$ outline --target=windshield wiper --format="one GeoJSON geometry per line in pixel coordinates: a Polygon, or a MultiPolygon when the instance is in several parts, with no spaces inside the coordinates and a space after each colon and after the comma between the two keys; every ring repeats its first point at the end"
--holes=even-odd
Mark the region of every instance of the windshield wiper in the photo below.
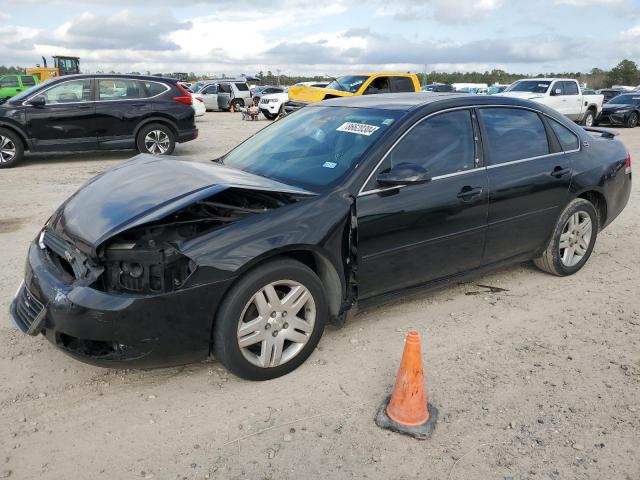
{"type": "Polygon", "coordinates": [[[347,89],[341,84],[337,78],[329,76],[330,75],[324,75],[327,77],[331,79],[337,83],[342,89],[343,91],[347,91],[347,89]]]}

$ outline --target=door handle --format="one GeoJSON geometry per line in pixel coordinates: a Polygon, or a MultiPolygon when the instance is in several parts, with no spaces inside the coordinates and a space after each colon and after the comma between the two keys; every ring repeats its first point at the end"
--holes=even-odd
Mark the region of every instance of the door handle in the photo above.
{"type": "Polygon", "coordinates": [[[143,107],[147,105],[144,103],[135,103],[133,104],[132,105],[132,106],[137,107],[143,107]]]}
{"type": "Polygon", "coordinates": [[[468,186],[464,186],[461,190],[456,196],[464,201],[468,201],[478,196],[483,193],[483,188],[479,187],[480,188],[475,188],[468,186]]]}
{"type": "Polygon", "coordinates": [[[559,178],[571,172],[571,168],[564,168],[560,166],[556,166],[552,172],[551,171],[551,176],[556,177],[554,178],[559,178]]]}
{"type": "Polygon", "coordinates": [[[92,107],[91,105],[77,105],[76,108],[79,109],[88,109],[92,107]]]}

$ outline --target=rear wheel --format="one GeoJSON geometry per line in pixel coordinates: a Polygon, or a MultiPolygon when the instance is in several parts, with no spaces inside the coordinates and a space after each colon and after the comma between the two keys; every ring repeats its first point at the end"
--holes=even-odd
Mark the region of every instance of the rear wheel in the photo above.
{"type": "Polygon", "coordinates": [[[548,246],[539,258],[534,259],[534,263],[541,269],[549,273],[560,276],[565,276],[573,274],[582,268],[589,258],[594,247],[598,231],[599,219],[598,214],[593,204],[586,200],[578,198],[573,200],[565,209],[558,219],[548,246]]]}
{"type": "Polygon", "coordinates": [[[246,274],[227,294],[218,311],[214,328],[214,356],[228,369],[239,377],[251,380],[267,380],[287,374],[303,363],[313,351],[323,332],[328,313],[323,287],[317,275],[305,265],[287,258],[279,258],[263,265],[246,274]]]}
{"type": "Polygon", "coordinates": [[[595,115],[593,111],[594,110],[588,110],[585,114],[585,115],[582,121],[582,125],[585,126],[590,127],[594,126],[595,119],[595,115]]]}
{"type": "Polygon", "coordinates": [[[0,128],[0,168],[10,168],[22,161],[24,154],[24,148],[21,139],[13,131],[0,128]]]}
{"type": "Polygon", "coordinates": [[[242,99],[236,99],[232,100],[229,107],[229,111],[234,112],[238,111],[239,109],[244,107],[245,103],[242,99]]]}
{"type": "Polygon", "coordinates": [[[150,124],[140,129],[137,138],[137,148],[142,153],[147,153],[155,155],[170,155],[175,150],[175,138],[172,130],[167,126],[160,124],[150,124]]]}
{"type": "Polygon", "coordinates": [[[633,128],[637,126],[638,124],[638,115],[636,112],[632,112],[627,119],[625,126],[628,128],[633,128]]]}

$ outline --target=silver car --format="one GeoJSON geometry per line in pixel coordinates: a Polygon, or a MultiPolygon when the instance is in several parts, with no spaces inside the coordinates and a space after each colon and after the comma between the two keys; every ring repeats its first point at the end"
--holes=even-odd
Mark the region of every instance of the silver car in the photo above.
{"type": "Polygon", "coordinates": [[[231,109],[235,110],[251,104],[251,95],[247,83],[243,81],[225,81],[220,80],[216,81],[212,81],[206,84],[197,92],[202,95],[206,109],[209,110],[221,110],[226,111],[231,109]]]}

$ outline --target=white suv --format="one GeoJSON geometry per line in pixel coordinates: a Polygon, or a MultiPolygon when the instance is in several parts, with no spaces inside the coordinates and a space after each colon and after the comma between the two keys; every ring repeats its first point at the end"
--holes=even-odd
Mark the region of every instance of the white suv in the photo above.
{"type": "Polygon", "coordinates": [[[285,92],[269,94],[265,95],[260,98],[259,107],[260,111],[266,118],[270,120],[274,120],[282,111],[284,103],[288,102],[288,92],[285,92]]]}

